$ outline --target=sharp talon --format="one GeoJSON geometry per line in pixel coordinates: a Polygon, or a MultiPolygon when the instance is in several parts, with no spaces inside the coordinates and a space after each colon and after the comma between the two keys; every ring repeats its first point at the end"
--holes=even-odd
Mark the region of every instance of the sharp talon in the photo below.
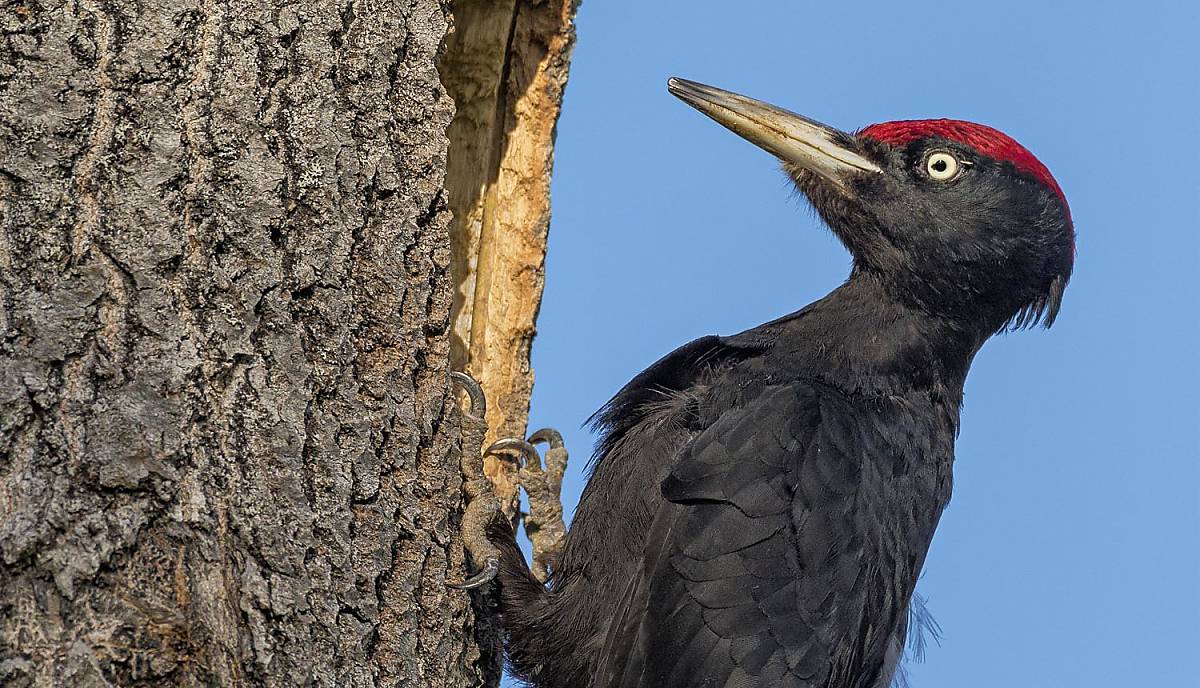
{"type": "Polygon", "coordinates": [[[458,384],[466,390],[470,398],[471,406],[471,414],[479,418],[484,418],[486,411],[486,398],[483,390],[479,383],[469,375],[465,373],[457,371],[451,371],[450,376],[451,380],[458,384]]]}
{"type": "Polygon", "coordinates": [[[460,583],[456,583],[446,582],[448,588],[459,590],[473,590],[481,587],[492,580],[497,576],[499,569],[499,560],[493,557],[487,559],[483,569],[473,576],[460,583]]]}
{"type": "Polygon", "coordinates": [[[525,515],[525,529],[533,547],[533,558],[531,571],[536,579],[543,582],[548,580],[561,555],[566,529],[562,515],[561,486],[568,460],[568,453],[561,434],[553,428],[542,428],[531,434],[526,444],[544,444],[548,446],[541,458],[544,465],[533,465],[519,472],[520,483],[529,497],[529,513],[525,515]]]}
{"type": "Polygon", "coordinates": [[[532,444],[544,443],[548,444],[551,448],[560,448],[564,446],[564,441],[562,435],[556,430],[552,428],[542,428],[531,434],[527,441],[532,444]]]}
{"type": "Polygon", "coordinates": [[[499,454],[505,451],[516,451],[520,453],[523,460],[520,467],[533,466],[540,468],[541,460],[536,448],[527,441],[517,438],[505,438],[497,441],[484,450],[484,455],[499,454]]]}

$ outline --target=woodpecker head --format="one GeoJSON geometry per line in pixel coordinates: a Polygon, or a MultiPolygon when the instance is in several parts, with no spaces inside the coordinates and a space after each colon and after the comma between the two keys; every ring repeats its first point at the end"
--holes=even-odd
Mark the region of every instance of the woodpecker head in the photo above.
{"type": "Polygon", "coordinates": [[[921,310],[987,331],[1054,322],[1074,262],[1074,230],[1065,196],[1045,166],[1013,139],[987,126],[955,120],[914,120],[874,124],[854,134],[845,133],[775,106],[691,81],[672,79],[667,84],[670,92],[731,130],[780,158],[787,173],[853,255],[855,272],[879,279],[895,297],[921,310]]]}

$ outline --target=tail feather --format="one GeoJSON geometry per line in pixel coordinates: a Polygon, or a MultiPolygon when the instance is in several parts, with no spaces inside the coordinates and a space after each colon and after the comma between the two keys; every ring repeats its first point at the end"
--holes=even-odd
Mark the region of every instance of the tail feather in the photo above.
{"type": "Polygon", "coordinates": [[[489,527],[488,537],[500,551],[500,567],[497,575],[506,655],[510,672],[519,679],[534,685],[544,685],[545,659],[554,657],[552,631],[554,627],[552,616],[553,610],[551,594],[543,584],[534,577],[516,540],[512,525],[505,519],[499,519],[489,527]]]}

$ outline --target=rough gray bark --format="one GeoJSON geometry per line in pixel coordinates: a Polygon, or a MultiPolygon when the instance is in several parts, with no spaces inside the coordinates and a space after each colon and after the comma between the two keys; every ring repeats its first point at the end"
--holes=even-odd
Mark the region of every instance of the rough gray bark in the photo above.
{"type": "Polygon", "coordinates": [[[16,0],[0,14],[0,685],[265,685],[466,687],[494,681],[494,656],[479,650],[469,600],[442,585],[462,572],[456,411],[447,387],[450,257],[443,179],[451,105],[433,64],[447,29],[447,3],[434,0],[312,0],[295,4],[279,0],[16,0]]]}

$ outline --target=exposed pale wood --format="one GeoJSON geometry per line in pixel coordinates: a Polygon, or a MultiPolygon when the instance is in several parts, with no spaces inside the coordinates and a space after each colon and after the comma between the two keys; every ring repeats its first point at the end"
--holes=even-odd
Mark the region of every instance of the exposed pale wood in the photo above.
{"type": "MultiPolygon", "coordinates": [[[[451,146],[448,164],[448,191],[453,216],[452,229],[454,294],[451,367],[467,370],[483,385],[488,397],[489,439],[524,436],[533,378],[529,357],[544,281],[544,263],[550,215],[549,187],[555,126],[560,110],[574,38],[575,0],[516,1],[468,0],[456,4],[455,27],[441,64],[443,80],[459,108],[450,130],[451,146]]],[[[485,467],[510,515],[516,507],[517,485],[508,464],[489,458],[485,467]]]]}

